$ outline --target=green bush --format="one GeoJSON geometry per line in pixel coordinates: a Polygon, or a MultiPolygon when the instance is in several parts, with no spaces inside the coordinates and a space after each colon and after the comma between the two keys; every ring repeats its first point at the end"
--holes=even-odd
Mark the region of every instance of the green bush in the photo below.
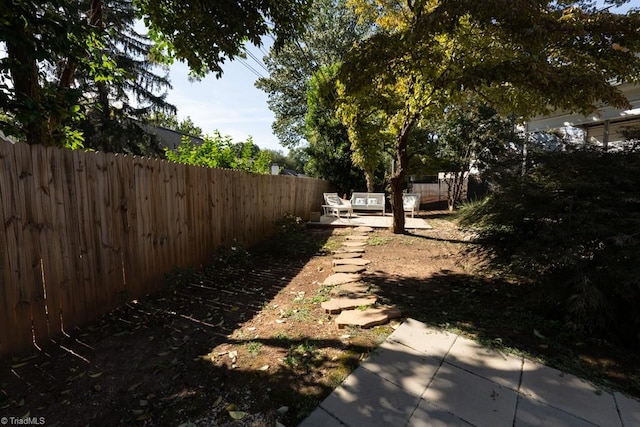
{"type": "Polygon", "coordinates": [[[541,306],[550,316],[560,316],[569,326],[610,338],[616,337],[637,345],[640,328],[640,180],[640,154],[627,152],[609,153],[598,151],[579,151],[556,153],[535,153],[529,157],[526,175],[516,163],[503,165],[494,178],[492,194],[483,201],[468,206],[461,211],[461,226],[475,230],[492,251],[497,263],[526,278],[538,286],[541,306]]]}

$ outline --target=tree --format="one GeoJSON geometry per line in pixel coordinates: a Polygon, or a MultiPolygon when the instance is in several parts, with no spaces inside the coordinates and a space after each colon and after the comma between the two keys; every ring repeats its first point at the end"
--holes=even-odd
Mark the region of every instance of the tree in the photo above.
{"type": "Polygon", "coordinates": [[[217,131],[212,135],[204,136],[204,142],[198,145],[193,143],[192,139],[188,137],[183,137],[182,142],[176,150],[166,149],[166,155],[167,159],[175,162],[200,166],[236,169],[248,172],[264,174],[270,173],[270,165],[272,161],[271,154],[268,150],[260,150],[253,142],[250,136],[246,142],[234,143],[230,136],[223,136],[217,131]]]}
{"type": "Polygon", "coordinates": [[[199,76],[210,71],[221,74],[220,66],[225,59],[241,55],[246,40],[260,45],[260,37],[269,34],[277,35],[276,47],[297,32],[306,18],[307,2],[303,0],[229,1],[212,2],[201,0],[188,4],[171,0],[86,0],[39,2],[17,0],[0,4],[3,19],[0,23],[0,41],[5,45],[6,57],[0,60],[0,105],[10,118],[3,125],[10,134],[23,135],[27,143],[51,145],[77,145],[82,140],[76,124],[80,119],[97,120],[102,114],[102,122],[113,121],[113,100],[117,99],[122,106],[122,113],[128,116],[146,112],[149,105],[135,106],[139,102],[151,101],[152,105],[170,112],[176,111],[155,90],[168,86],[168,80],[150,72],[149,57],[158,62],[166,63],[175,58],[187,61],[194,74],[199,76]],[[134,13],[148,24],[153,43],[131,32],[134,13]],[[136,103],[128,102],[130,93],[136,98],[136,103]]]}
{"type": "MultiPolygon", "coordinates": [[[[345,102],[377,107],[386,114],[388,126],[395,134],[397,163],[396,173],[390,178],[393,207],[401,207],[401,193],[408,162],[408,136],[415,126],[433,123],[465,91],[477,92],[502,111],[526,117],[558,108],[576,112],[592,112],[597,102],[604,102],[614,106],[628,106],[627,99],[608,81],[615,78],[637,81],[640,70],[640,57],[634,54],[640,50],[640,13],[631,11],[624,15],[613,14],[606,10],[598,10],[591,1],[566,1],[558,2],[539,0],[516,2],[504,0],[433,0],[428,1],[354,0],[350,3],[364,20],[375,22],[375,33],[353,48],[345,60],[339,77],[345,88],[345,102]],[[566,90],[580,86],[580,91],[566,90]]],[[[401,208],[394,208],[393,232],[404,233],[404,216],[401,208]]]]}
{"type": "Polygon", "coordinates": [[[221,0],[217,1],[203,0],[190,1],[187,5],[181,0],[135,0],[136,5],[156,44],[156,53],[162,58],[171,60],[175,58],[186,62],[194,76],[202,76],[209,72],[215,73],[219,77],[222,73],[221,66],[225,60],[243,56],[245,42],[249,42],[260,47],[262,43],[261,37],[271,34],[276,35],[275,48],[282,47],[285,42],[292,39],[302,28],[307,16],[309,2],[304,0],[221,0]]]}
{"type": "Polygon", "coordinates": [[[204,136],[202,129],[195,124],[189,116],[181,120],[174,114],[168,114],[161,111],[155,111],[143,118],[144,122],[169,129],[191,136],[200,137],[204,136]]]}
{"type": "Polygon", "coordinates": [[[283,146],[292,148],[302,143],[306,137],[305,115],[307,114],[307,89],[311,77],[323,67],[339,63],[355,42],[362,39],[368,30],[368,25],[359,25],[355,13],[346,7],[346,0],[312,0],[310,8],[310,17],[304,29],[296,40],[289,40],[279,49],[271,49],[264,61],[269,72],[269,77],[259,79],[255,85],[269,95],[268,104],[275,117],[272,128],[283,146]]]}
{"type": "Polygon", "coordinates": [[[171,88],[166,69],[159,69],[158,64],[151,62],[150,55],[153,45],[150,39],[136,31],[136,11],[131,0],[81,0],[87,10],[92,10],[93,27],[100,32],[105,45],[91,54],[97,57],[108,58],[114,65],[113,74],[95,79],[79,68],[73,75],[77,87],[83,92],[83,103],[86,107],[86,117],[80,122],[85,136],[85,146],[107,152],[122,152],[143,155],[162,155],[163,151],[153,137],[140,131],[130,119],[141,120],[151,112],[166,115],[176,113],[176,107],[166,102],[167,90],[171,88]],[[158,70],[164,71],[164,75],[158,74],[158,70]]]}
{"type": "Polygon", "coordinates": [[[102,45],[100,37],[95,35],[87,15],[89,11],[82,9],[80,3],[56,0],[45,3],[23,1],[3,2],[0,6],[0,14],[4,17],[0,22],[0,40],[5,46],[6,56],[0,60],[0,76],[1,82],[0,107],[8,114],[9,120],[2,123],[8,133],[23,138],[30,144],[59,145],[67,143],[70,129],[64,127],[68,119],[79,118],[78,103],[81,93],[68,83],[76,67],[86,65],[94,76],[101,75],[105,68],[110,68],[111,63],[92,63],[88,52],[102,45]],[[75,58],[73,62],[66,59],[75,58]]]}
{"type": "Polygon", "coordinates": [[[472,168],[476,169],[481,174],[498,159],[502,158],[511,145],[520,146],[520,138],[516,131],[516,121],[512,118],[504,118],[499,115],[496,110],[482,103],[478,99],[468,98],[460,104],[450,107],[436,126],[434,131],[437,136],[435,143],[437,149],[436,154],[440,160],[440,165],[447,174],[445,178],[448,192],[448,209],[452,210],[457,207],[462,200],[464,185],[472,168]]]}
{"type": "Polygon", "coordinates": [[[307,113],[305,117],[305,136],[309,144],[309,154],[316,159],[314,165],[319,175],[332,171],[326,178],[331,180],[343,193],[356,188],[354,184],[361,180],[353,181],[352,168],[348,161],[364,171],[367,191],[374,192],[374,176],[383,156],[384,140],[377,123],[361,114],[357,109],[344,105],[341,111],[337,109],[338,90],[336,76],[340,64],[330,66],[322,67],[313,75],[308,84],[307,95],[307,113]],[[327,162],[336,162],[340,169],[327,162]]]}

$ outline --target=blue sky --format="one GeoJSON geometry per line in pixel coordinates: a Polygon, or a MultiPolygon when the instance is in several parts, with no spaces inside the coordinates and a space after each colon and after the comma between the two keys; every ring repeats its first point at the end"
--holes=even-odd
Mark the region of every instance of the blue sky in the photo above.
{"type": "MultiPolygon", "coordinates": [[[[251,135],[255,144],[262,148],[278,150],[286,154],[288,150],[280,145],[277,138],[272,132],[271,127],[274,117],[267,105],[267,94],[253,86],[259,75],[267,76],[267,71],[251,57],[241,60],[228,61],[223,65],[224,75],[219,79],[210,74],[200,81],[190,82],[188,76],[188,67],[180,62],[170,66],[170,77],[173,88],[168,94],[168,101],[178,107],[178,119],[190,117],[197,126],[201,127],[205,134],[212,134],[216,129],[223,135],[230,135],[235,142],[245,141],[251,135]],[[251,67],[254,71],[250,70],[247,66],[251,67]]],[[[269,48],[263,45],[260,49],[252,45],[249,50],[257,59],[261,60],[269,48]]]]}

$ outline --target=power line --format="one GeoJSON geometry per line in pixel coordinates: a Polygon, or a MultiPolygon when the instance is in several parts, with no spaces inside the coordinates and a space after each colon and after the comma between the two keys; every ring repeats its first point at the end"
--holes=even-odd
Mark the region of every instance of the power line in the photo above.
{"type": "Polygon", "coordinates": [[[237,59],[238,59],[240,63],[253,73],[259,78],[266,78],[266,76],[264,76],[250,65],[242,58],[238,57],[237,59]]]}
{"type": "Polygon", "coordinates": [[[246,52],[248,56],[252,59],[263,69],[268,73],[269,73],[269,71],[266,67],[262,62],[262,61],[257,58],[251,51],[247,50],[246,52]]]}

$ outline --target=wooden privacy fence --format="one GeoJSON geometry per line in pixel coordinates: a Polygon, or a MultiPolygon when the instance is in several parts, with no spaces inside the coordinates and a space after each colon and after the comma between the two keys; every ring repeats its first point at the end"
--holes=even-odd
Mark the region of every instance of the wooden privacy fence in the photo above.
{"type": "Polygon", "coordinates": [[[267,237],[273,230],[273,223],[288,213],[308,219],[312,210],[320,211],[323,192],[329,191],[329,183],[321,180],[283,176],[257,175],[237,171],[181,165],[161,160],[0,142],[0,356],[12,354],[43,344],[63,331],[91,320],[117,306],[125,297],[131,298],[158,290],[163,275],[174,268],[205,263],[221,245],[240,244],[250,246],[267,237]]]}

